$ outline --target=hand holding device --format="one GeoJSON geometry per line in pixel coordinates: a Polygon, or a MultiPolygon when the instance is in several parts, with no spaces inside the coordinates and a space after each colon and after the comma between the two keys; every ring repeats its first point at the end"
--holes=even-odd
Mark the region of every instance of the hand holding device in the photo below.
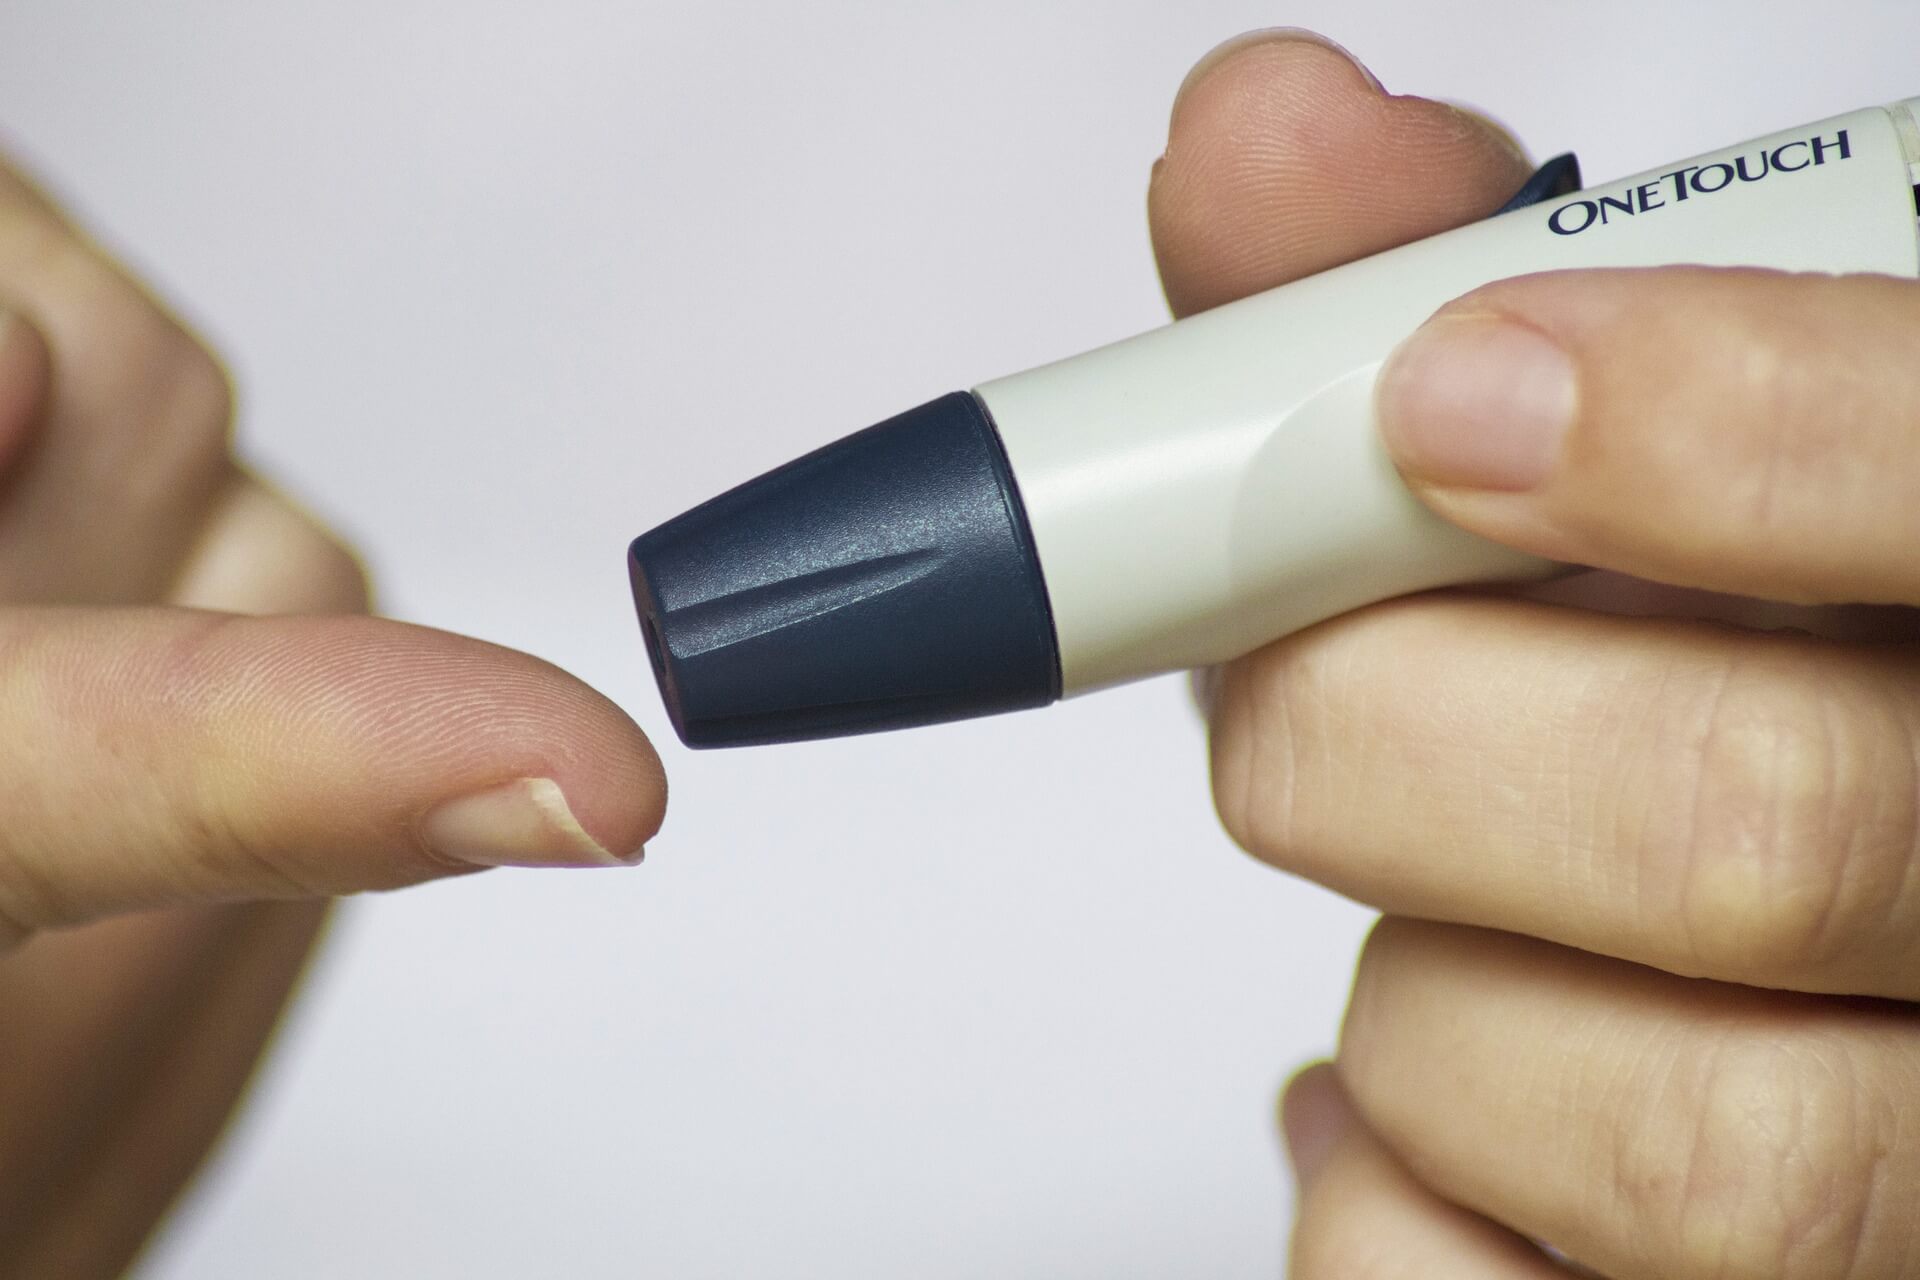
{"type": "MultiPolygon", "coordinates": [[[[1335,1067],[1304,1075],[1286,1107],[1303,1183],[1293,1276],[1353,1280],[1380,1269],[1500,1279],[1573,1275],[1539,1240],[1612,1280],[1916,1274],[1920,1149],[1908,1137],[1920,1036],[1914,1017],[1916,750],[1920,681],[1912,567],[1920,285],[1899,278],[1688,269],[1548,275],[1486,288],[1449,307],[1403,351],[1386,400],[1387,443],[1429,509],[1532,554],[1612,569],[1521,592],[1444,592],[1385,602],[1298,633],[1223,666],[1212,692],[1215,797],[1231,832],[1259,856],[1392,912],[1368,944],[1335,1067]],[[1536,340],[1573,373],[1572,399],[1517,363],[1536,340]],[[1503,449],[1477,452],[1476,424],[1502,432],[1503,449]]],[[[1434,102],[1385,97],[1324,46],[1269,37],[1219,59],[1183,94],[1150,202],[1168,296],[1185,305],[1275,285],[1293,271],[1485,214],[1524,171],[1484,164],[1499,134],[1434,102]],[[1435,203],[1379,220],[1412,169],[1435,203]],[[1344,162],[1352,153],[1375,157],[1361,181],[1344,162]]]]}
{"type": "MultiPolygon", "coordinates": [[[[646,645],[676,729],[691,746],[737,745],[894,728],[1025,707],[1143,676],[1226,661],[1273,639],[1373,601],[1443,585],[1539,578],[1558,566],[1437,519],[1410,496],[1373,431],[1381,361],[1438,304],[1492,280],[1549,270],[1693,263],[1920,276],[1918,99],[1814,123],[1575,194],[1546,185],[1498,216],[1250,296],[1135,338],[929,402],[731,491],[635,540],[629,562],[646,645]]],[[[1490,420],[1477,435],[1483,459],[1521,461],[1490,420]]]]}
{"type": "Polygon", "coordinates": [[[227,379],[211,354],[21,177],[0,167],[0,786],[0,1276],[118,1275],[222,1127],[308,951],[328,895],[392,887],[507,862],[602,864],[633,853],[659,824],[665,794],[657,760],[638,729],[607,701],[543,662],[476,641],[363,616],[367,589],[358,563],[336,539],[234,460],[227,379]]]}

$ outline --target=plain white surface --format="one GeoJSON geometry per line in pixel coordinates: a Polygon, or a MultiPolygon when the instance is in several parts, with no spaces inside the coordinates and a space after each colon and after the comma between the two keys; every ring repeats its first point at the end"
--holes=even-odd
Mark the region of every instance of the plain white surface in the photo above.
{"type": "Polygon", "coordinates": [[[1274,1090],[1293,1065],[1330,1047],[1364,913],[1241,858],[1211,818],[1200,733],[1174,680],[1102,694],[1050,712],[881,739],[695,757],[671,742],[633,623],[620,558],[632,534],[743,477],[912,402],[1154,325],[1162,316],[1144,228],[1143,188],[1174,86],[1217,39],[1274,21],[1319,26],[1364,54],[1391,88],[1465,99],[1500,114],[1540,153],[1578,147],[1592,180],[1915,91],[1920,11],[1910,0],[1802,5],[1304,0],[1300,3],[596,3],[9,0],[0,37],[0,118],[13,143],[226,348],[244,385],[246,449],[371,548],[389,612],[531,649],[606,688],[660,738],[675,789],[668,829],[637,873],[502,873],[353,905],[235,1139],[144,1270],[149,1280],[231,1277],[1258,1277],[1278,1274],[1288,1197],[1269,1120],[1274,1090]]]}

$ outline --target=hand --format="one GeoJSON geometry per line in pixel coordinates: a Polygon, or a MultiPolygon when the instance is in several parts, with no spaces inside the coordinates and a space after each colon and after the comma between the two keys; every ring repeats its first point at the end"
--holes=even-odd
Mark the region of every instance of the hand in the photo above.
{"type": "MultiPolygon", "coordinates": [[[[1380,426],[1410,484],[1443,517],[1540,555],[1615,571],[1534,597],[1447,592],[1381,605],[1284,640],[1220,672],[1211,693],[1215,797],[1229,831],[1255,854],[1387,910],[1363,957],[1335,1068],[1303,1075],[1287,1104],[1304,1186],[1293,1254],[1296,1277],[1542,1277],[1593,1272],[1616,1280],[1920,1276],[1920,1015],[1920,819],[1920,628],[1905,607],[1785,610],[1779,605],[1920,604],[1920,283],[1680,269],[1539,276],[1492,286],[1446,308],[1382,374],[1380,426]]],[[[1210,305],[1494,210],[1528,168],[1492,125],[1432,102],[1387,96],[1326,46],[1269,36],[1210,61],[1184,88],[1152,193],[1155,236],[1170,299],[1182,310],[1210,305]]]]}
{"type": "Polygon", "coordinates": [[[610,703],[546,663],[473,640],[361,617],[367,592],[357,562],[333,538],[233,461],[227,381],[216,361],[26,182],[0,165],[0,814],[0,952],[0,1047],[0,1276],[118,1274],[219,1130],[298,971],[329,895],[403,885],[504,863],[602,865],[633,856],[661,822],[665,790],[657,759],[638,729],[610,703]]]}

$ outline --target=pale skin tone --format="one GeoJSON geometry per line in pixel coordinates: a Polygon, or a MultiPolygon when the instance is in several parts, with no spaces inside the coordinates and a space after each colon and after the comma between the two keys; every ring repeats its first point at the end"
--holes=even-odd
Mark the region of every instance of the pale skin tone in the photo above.
{"type": "MultiPolygon", "coordinates": [[[[1387,910],[1366,951],[1336,1062],[1298,1076],[1283,1111],[1302,1191],[1291,1273],[1302,1280],[1398,1277],[1855,1278],[1920,1275],[1920,1153],[1913,1099],[1920,1096],[1920,888],[1920,668],[1915,659],[1920,501],[1909,464],[1920,429],[1920,288],[1905,282],[1679,271],[1516,281],[1457,304],[1389,373],[1382,420],[1409,483],[1443,516],[1532,551],[1610,571],[1525,596],[1451,593],[1381,605],[1268,647],[1210,681],[1215,787],[1227,828],[1255,854],[1387,910]],[[1563,405],[1540,376],[1504,378],[1570,419],[1548,443],[1434,373],[1474,365],[1502,370],[1543,343],[1576,383],[1563,405]]],[[[393,887],[502,862],[606,864],[636,851],[660,824],[665,792],[656,756],[620,711],[549,665],[474,641],[369,618],[359,565],[331,536],[232,461],[225,378],[199,344],[16,175],[0,178],[0,709],[0,1035],[0,1275],[110,1276],[124,1268],[219,1132],[336,893],[393,887]]],[[[1336,50],[1274,34],[1210,58],[1182,90],[1149,204],[1168,299],[1187,313],[1486,215],[1530,169],[1510,139],[1475,115],[1383,92],[1336,50]]]]}
{"type": "Polygon", "coordinates": [[[297,978],[332,895],[405,885],[503,863],[606,866],[636,853],[662,821],[666,790],[656,755],[631,720],[597,694],[544,662],[476,641],[364,616],[368,593],[358,561],[329,534],[233,460],[228,383],[213,357],[24,178],[0,165],[0,698],[0,1130],[0,1275],[86,1277],[121,1273],[216,1137],[297,978]]]}
{"type": "MultiPolygon", "coordinates": [[[[1208,683],[1216,801],[1228,830],[1252,853],[1385,910],[1364,954],[1335,1062],[1300,1075],[1282,1107],[1302,1189],[1290,1273],[1299,1280],[1604,1277],[1614,1280],[1867,1280],[1920,1275],[1920,855],[1920,473],[1920,286],[1906,280],[1678,270],[1539,277],[1496,285],[1449,306],[1386,369],[1379,408],[1385,440],[1414,490],[1441,515],[1512,546],[1603,570],[1535,594],[1444,593],[1382,604],[1285,640],[1218,671],[1208,683]]],[[[1149,200],[1166,293],[1178,312],[1201,309],[1492,212],[1526,177],[1528,161],[1477,115],[1384,93],[1336,50],[1278,32],[1229,47],[1184,85],[1149,200]]]]}

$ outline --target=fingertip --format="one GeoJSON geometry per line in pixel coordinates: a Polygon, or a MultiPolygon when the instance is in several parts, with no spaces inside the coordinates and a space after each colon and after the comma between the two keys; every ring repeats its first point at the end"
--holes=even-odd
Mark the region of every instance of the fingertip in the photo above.
{"type": "Polygon", "coordinates": [[[1331,68],[1338,59],[1374,94],[1384,96],[1386,92],[1378,78],[1346,47],[1317,32],[1302,27],[1278,26],[1245,32],[1218,44],[1201,57],[1188,72],[1176,90],[1170,115],[1169,134],[1170,145],[1182,113],[1182,108],[1197,91],[1212,93],[1218,85],[1234,83],[1231,79],[1217,75],[1229,62],[1241,57],[1285,58],[1302,51],[1312,60],[1331,68]],[[1316,56],[1314,50],[1337,56],[1333,59],[1316,56]]]}
{"type": "Polygon", "coordinates": [[[307,848],[332,846],[353,817],[337,811],[340,796],[353,794],[371,821],[424,835],[433,859],[397,873],[435,874],[456,863],[491,865],[600,865],[633,862],[664,821],[667,785],[659,756],[641,728],[612,701],[573,675],[530,654],[451,633],[379,619],[306,617],[234,619],[202,660],[232,698],[248,707],[252,734],[301,746],[327,776],[325,786],[287,786],[271,808],[276,827],[306,833],[307,848]],[[449,847],[435,848],[436,832],[449,847]]]}
{"type": "Polygon", "coordinates": [[[583,826],[599,843],[619,856],[634,858],[657,836],[664,822],[668,795],[667,776],[656,748],[641,728],[611,700],[589,689],[600,723],[591,735],[598,740],[589,759],[583,757],[569,769],[574,778],[566,785],[568,799],[583,826]]]}
{"type": "Polygon", "coordinates": [[[1149,180],[1150,229],[1169,303],[1177,316],[1199,311],[1340,260],[1316,251],[1324,189],[1343,180],[1330,163],[1334,153],[1352,151],[1385,99],[1375,80],[1347,52],[1309,33],[1284,29],[1250,34],[1224,44],[1202,59],[1176,93],[1165,150],[1149,180]]]}
{"type": "Polygon", "coordinates": [[[1177,94],[1166,149],[1148,186],[1151,232],[1167,297],[1177,315],[1194,312],[1483,217],[1513,195],[1531,169],[1509,132],[1470,110],[1419,97],[1390,95],[1352,54],[1315,33],[1281,29],[1237,38],[1202,59],[1177,94]]]}
{"type": "Polygon", "coordinates": [[[39,609],[11,611],[0,626],[0,647],[8,652],[0,696],[0,775],[24,780],[34,797],[0,831],[0,949],[25,931],[76,924],[132,909],[256,898],[324,897],[397,888],[485,866],[605,866],[632,862],[661,825],[667,794],[658,756],[633,720],[581,681],[530,655],[445,632],[363,617],[249,616],[180,609],[39,609]]]}
{"type": "Polygon", "coordinates": [[[494,728],[480,740],[481,756],[492,760],[491,770],[509,777],[545,777],[557,784],[574,821],[618,862],[635,862],[664,823],[668,787],[664,767],[655,746],[638,724],[617,703],[573,675],[529,654],[451,635],[448,641],[474,646],[489,670],[467,696],[483,697],[492,704],[494,728]]]}

